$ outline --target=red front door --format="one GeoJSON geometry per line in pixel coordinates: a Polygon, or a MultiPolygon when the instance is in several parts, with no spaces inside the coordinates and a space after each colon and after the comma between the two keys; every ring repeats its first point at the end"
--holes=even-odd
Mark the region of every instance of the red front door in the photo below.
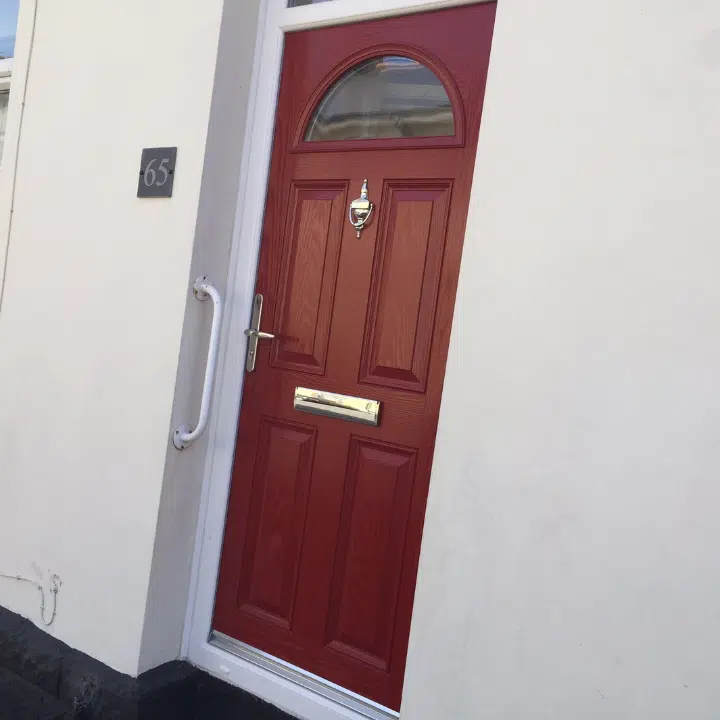
{"type": "Polygon", "coordinates": [[[276,338],[259,340],[255,370],[246,375],[213,628],[391,708],[399,709],[426,503],[496,5],[482,4],[429,13],[298,33],[287,36],[256,292],[264,296],[262,329],[276,338]],[[294,410],[294,395],[298,386],[380,402],[379,425],[373,426],[294,410]],[[359,197],[365,179],[374,210],[359,234],[348,218],[350,202],[359,197]]]}

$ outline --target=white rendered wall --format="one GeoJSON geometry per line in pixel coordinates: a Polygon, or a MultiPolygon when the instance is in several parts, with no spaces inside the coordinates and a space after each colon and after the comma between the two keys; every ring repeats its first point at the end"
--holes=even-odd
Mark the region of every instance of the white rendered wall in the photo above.
{"type": "Polygon", "coordinates": [[[720,522],[720,4],[715,0],[542,0],[500,0],[484,119],[432,482],[402,715],[405,720],[642,720],[715,720],[720,712],[720,522]]]}
{"type": "MultiPolygon", "coordinates": [[[[715,719],[720,702],[717,683],[720,582],[717,523],[720,426],[718,244],[720,213],[720,6],[713,0],[604,0],[501,0],[425,537],[403,712],[411,720],[606,718],[715,719]]],[[[54,634],[126,673],[162,659],[167,635],[155,638],[149,624],[168,588],[184,586],[182,563],[163,574],[156,546],[171,544],[173,507],[192,517],[181,496],[167,491],[160,501],[198,208],[221,13],[221,1],[41,0],[29,88],[5,297],[0,322],[0,572],[56,571],[64,580],[54,634]],[[166,143],[180,146],[174,199],[142,202],[134,198],[140,149],[166,143]]],[[[36,591],[0,580],[0,603],[38,621],[36,591]]],[[[15,76],[24,69],[31,3],[23,3],[15,76]]],[[[0,172],[0,208],[8,208],[8,162],[0,172]]],[[[19,113],[17,93],[12,99],[8,143],[19,113]]],[[[194,407],[190,393],[175,405],[177,416],[194,407]]],[[[188,350],[188,363],[201,361],[201,351],[188,350]]]]}
{"type": "MultiPolygon", "coordinates": [[[[128,674],[138,670],[195,233],[222,9],[222,0],[62,0],[40,0],[21,146],[13,232],[9,247],[5,297],[0,313],[0,571],[36,577],[34,567],[59,574],[63,582],[56,621],[50,633],[128,674]],[[179,146],[173,199],[139,201],[135,196],[142,147],[179,146]]],[[[0,603],[38,622],[39,604],[36,590],[0,579],[0,603]]],[[[22,76],[28,54],[32,0],[24,0],[14,78],[22,76]]],[[[11,162],[0,170],[0,250],[4,248],[11,162]]],[[[16,130],[20,98],[17,91],[12,96],[8,147],[16,130]]]]}
{"type": "MultiPolygon", "coordinates": [[[[232,298],[225,292],[236,213],[249,89],[255,53],[259,0],[226,1],[223,13],[197,224],[196,239],[188,282],[199,276],[207,276],[224,294],[226,316],[232,302],[242,302],[238,292],[232,298]]],[[[189,448],[181,453],[168,446],[140,662],[140,672],[179,656],[188,602],[203,477],[210,436],[209,430],[189,448]]],[[[209,302],[201,303],[188,294],[171,428],[196,420],[200,403],[212,311],[209,302]]],[[[216,387],[214,399],[217,404],[219,391],[216,387]]]]}

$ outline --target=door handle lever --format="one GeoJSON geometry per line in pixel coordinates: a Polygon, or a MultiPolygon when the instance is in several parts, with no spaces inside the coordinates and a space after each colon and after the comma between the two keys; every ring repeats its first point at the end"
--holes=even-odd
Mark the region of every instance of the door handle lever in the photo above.
{"type": "Polygon", "coordinates": [[[253,337],[259,339],[274,339],[276,335],[269,333],[264,332],[251,328],[244,330],[244,334],[248,337],[253,337]]]}
{"type": "Polygon", "coordinates": [[[253,372],[255,368],[257,353],[257,347],[259,339],[274,340],[275,334],[260,331],[260,325],[264,298],[262,294],[256,294],[254,299],[250,327],[243,332],[248,338],[246,358],[246,368],[247,372],[253,372]]]}

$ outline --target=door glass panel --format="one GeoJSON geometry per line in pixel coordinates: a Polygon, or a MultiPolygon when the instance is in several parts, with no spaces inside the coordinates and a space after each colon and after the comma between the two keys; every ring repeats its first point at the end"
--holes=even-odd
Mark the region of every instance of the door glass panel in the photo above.
{"type": "Polygon", "coordinates": [[[411,58],[395,56],[384,56],[365,61],[351,69],[335,83],[321,100],[314,112],[305,134],[305,141],[328,141],[389,138],[454,136],[455,128],[451,102],[441,81],[431,70],[411,58]]]}

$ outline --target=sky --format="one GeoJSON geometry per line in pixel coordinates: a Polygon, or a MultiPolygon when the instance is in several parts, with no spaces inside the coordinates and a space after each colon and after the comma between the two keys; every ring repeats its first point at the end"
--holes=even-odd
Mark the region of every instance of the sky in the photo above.
{"type": "Polygon", "coordinates": [[[14,55],[14,43],[18,14],[19,0],[0,0],[0,56],[6,57],[14,55]]]}

